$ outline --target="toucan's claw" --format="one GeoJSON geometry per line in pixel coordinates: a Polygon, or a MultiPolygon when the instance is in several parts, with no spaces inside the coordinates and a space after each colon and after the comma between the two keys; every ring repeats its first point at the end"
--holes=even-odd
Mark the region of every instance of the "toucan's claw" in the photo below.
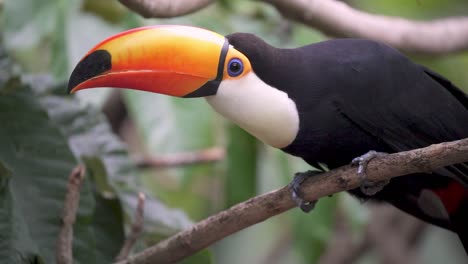
{"type": "Polygon", "coordinates": [[[358,171],[357,171],[361,178],[361,183],[360,188],[361,192],[368,196],[371,196],[382,190],[384,186],[388,184],[388,180],[384,181],[374,182],[368,180],[366,171],[369,162],[373,159],[377,157],[383,157],[389,154],[382,152],[378,152],[372,150],[361,156],[355,158],[351,161],[351,165],[358,166],[358,171]]]}
{"type": "Polygon", "coordinates": [[[322,173],[319,171],[308,171],[306,172],[300,172],[296,173],[293,180],[291,181],[290,186],[292,190],[292,199],[296,202],[298,206],[303,212],[307,213],[314,209],[317,200],[313,201],[304,201],[302,192],[300,189],[301,184],[308,178],[310,177],[322,173]]]}
{"type": "Polygon", "coordinates": [[[360,187],[361,192],[368,196],[372,196],[381,191],[389,182],[389,180],[374,182],[369,181],[366,179],[364,179],[361,184],[360,187]]]}

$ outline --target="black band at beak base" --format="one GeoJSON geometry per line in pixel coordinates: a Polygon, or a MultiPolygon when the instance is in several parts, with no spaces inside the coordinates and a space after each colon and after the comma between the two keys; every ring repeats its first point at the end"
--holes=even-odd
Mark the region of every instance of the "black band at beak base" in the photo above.
{"type": "Polygon", "coordinates": [[[209,81],[202,86],[196,90],[184,96],[184,98],[204,97],[205,96],[215,95],[222,80],[223,76],[224,66],[226,58],[227,53],[229,49],[229,43],[227,39],[225,39],[225,41],[221,50],[219,62],[217,70],[217,74],[216,79],[212,80],[209,81]]]}

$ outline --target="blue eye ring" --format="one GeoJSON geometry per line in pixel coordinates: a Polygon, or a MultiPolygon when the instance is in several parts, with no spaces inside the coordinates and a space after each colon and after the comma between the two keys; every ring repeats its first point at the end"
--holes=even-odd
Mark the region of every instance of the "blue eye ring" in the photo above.
{"type": "Polygon", "coordinates": [[[227,71],[230,77],[236,77],[242,74],[244,67],[243,68],[243,63],[240,59],[236,58],[232,58],[228,63],[227,71]]]}

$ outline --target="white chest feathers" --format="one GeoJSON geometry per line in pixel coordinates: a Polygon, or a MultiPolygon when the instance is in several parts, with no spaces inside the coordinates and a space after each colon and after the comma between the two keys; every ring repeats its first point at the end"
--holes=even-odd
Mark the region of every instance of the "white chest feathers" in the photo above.
{"type": "Polygon", "coordinates": [[[282,148],[288,146],[295,138],[299,129],[299,115],[295,103],[288,97],[286,93],[272,87],[265,83],[253,73],[249,73],[242,78],[233,80],[225,80],[221,82],[216,95],[205,98],[211,106],[220,114],[234,122],[247,131],[265,143],[277,148],[282,148]]]}

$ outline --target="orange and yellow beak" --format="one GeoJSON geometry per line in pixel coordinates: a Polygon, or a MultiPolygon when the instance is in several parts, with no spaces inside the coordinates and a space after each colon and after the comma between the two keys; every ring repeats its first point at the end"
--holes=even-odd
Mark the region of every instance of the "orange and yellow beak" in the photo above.
{"type": "Polygon", "coordinates": [[[84,89],[96,87],[105,87],[126,88],[147,91],[181,97],[196,97],[207,96],[216,94],[219,84],[223,78],[223,71],[229,47],[227,40],[219,34],[199,28],[184,26],[153,26],[134,29],[121,33],[102,42],[92,49],[76,66],[69,80],[68,91],[73,92],[84,89]]]}

